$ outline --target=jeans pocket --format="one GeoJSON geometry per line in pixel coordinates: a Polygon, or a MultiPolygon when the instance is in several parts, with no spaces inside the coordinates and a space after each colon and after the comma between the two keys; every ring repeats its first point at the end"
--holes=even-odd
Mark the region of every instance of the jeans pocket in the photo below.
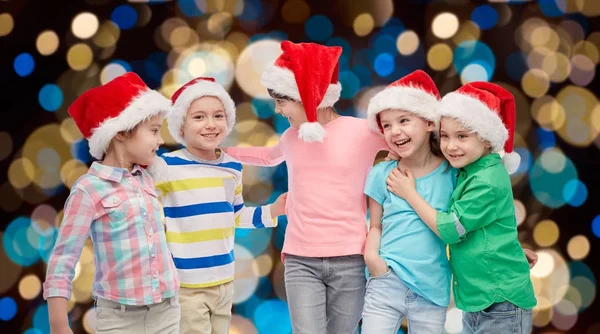
{"type": "Polygon", "coordinates": [[[481,311],[481,315],[488,317],[500,318],[509,317],[513,317],[516,315],[518,307],[510,302],[502,302],[500,303],[495,303],[491,305],[487,308],[481,311]]]}

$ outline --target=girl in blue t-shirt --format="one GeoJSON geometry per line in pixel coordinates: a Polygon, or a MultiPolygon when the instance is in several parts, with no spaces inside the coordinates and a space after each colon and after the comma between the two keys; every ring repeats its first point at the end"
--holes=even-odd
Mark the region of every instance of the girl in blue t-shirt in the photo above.
{"type": "Polygon", "coordinates": [[[436,110],[440,95],[432,79],[425,72],[418,70],[398,80],[371,99],[368,109],[369,124],[373,130],[382,133],[391,150],[399,156],[401,160],[382,162],[373,167],[367,178],[364,192],[369,197],[370,217],[370,226],[365,249],[365,256],[369,277],[367,285],[363,313],[362,333],[396,333],[404,317],[408,320],[409,333],[443,333],[446,316],[446,310],[450,300],[450,282],[451,274],[446,253],[446,246],[423,222],[407,202],[391,193],[386,183],[389,174],[396,168],[403,170],[410,169],[415,176],[418,191],[429,204],[441,211],[446,210],[455,184],[457,171],[447,163],[440,152],[438,140],[434,133],[436,126],[436,110]]]}

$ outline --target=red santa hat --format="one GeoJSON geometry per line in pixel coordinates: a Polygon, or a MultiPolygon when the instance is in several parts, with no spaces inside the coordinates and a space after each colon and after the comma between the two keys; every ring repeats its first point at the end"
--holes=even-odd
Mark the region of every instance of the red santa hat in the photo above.
{"type": "Polygon", "coordinates": [[[509,91],[498,85],[487,82],[471,82],[444,96],[440,105],[440,116],[453,118],[459,121],[463,126],[476,132],[480,138],[489,142],[492,147],[492,152],[499,152],[504,150],[502,161],[508,172],[512,174],[517,170],[520,162],[520,156],[513,149],[514,135],[516,119],[516,107],[514,97],[509,91]]]}
{"type": "Polygon", "coordinates": [[[186,145],[184,138],[180,135],[184,124],[188,109],[194,100],[207,96],[217,97],[223,105],[226,116],[227,126],[227,134],[230,133],[234,126],[236,118],[236,111],[235,104],[231,97],[222,85],[216,83],[215,78],[204,77],[200,77],[190,81],[177,90],[172,97],[172,109],[167,119],[169,131],[174,139],[182,145],[186,145]]]}
{"type": "Polygon", "coordinates": [[[437,110],[440,99],[440,94],[432,78],[425,72],[421,70],[417,70],[388,85],[384,90],[374,96],[369,102],[367,114],[369,127],[374,131],[381,134],[383,133],[378,117],[379,113],[385,110],[392,109],[397,109],[407,111],[415,114],[424,119],[437,123],[439,118],[437,110]]]}
{"type": "Polygon", "coordinates": [[[261,81],[264,86],[278,93],[302,102],[308,121],[300,126],[299,137],[307,142],[322,141],[326,132],[317,120],[317,110],[321,108],[332,107],[339,99],[341,91],[341,85],[338,81],[339,65],[339,58],[342,52],[342,47],[330,47],[312,43],[294,43],[284,40],[281,44],[282,53],[273,64],[266,67],[262,75],[261,81]]]}
{"type": "Polygon", "coordinates": [[[159,93],[149,88],[138,75],[132,72],[127,72],[102,86],[90,89],[77,98],[68,109],[68,113],[74,120],[80,131],[89,142],[90,154],[97,159],[102,159],[112,139],[120,132],[134,129],[138,124],[153,116],[161,114],[165,117],[170,108],[169,100],[159,93]]]}

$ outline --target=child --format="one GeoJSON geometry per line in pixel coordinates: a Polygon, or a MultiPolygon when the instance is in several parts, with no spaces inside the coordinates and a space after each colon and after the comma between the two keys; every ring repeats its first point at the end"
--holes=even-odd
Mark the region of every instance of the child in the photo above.
{"type": "Polygon", "coordinates": [[[393,83],[370,100],[368,111],[369,126],[375,131],[382,133],[390,149],[400,157],[400,161],[388,161],[377,164],[369,173],[365,186],[365,193],[369,198],[370,218],[371,222],[366,244],[365,259],[370,276],[367,284],[362,326],[362,333],[397,333],[403,318],[407,317],[409,333],[443,333],[447,307],[450,300],[450,270],[446,254],[446,245],[423,222],[406,201],[392,194],[386,187],[386,181],[391,171],[397,168],[411,170],[417,178],[417,190],[426,201],[438,210],[446,211],[455,183],[457,170],[449,166],[439,149],[439,143],[434,133],[440,96],[434,82],[425,72],[418,70],[393,83]]]}
{"type": "Polygon", "coordinates": [[[378,152],[388,148],[383,138],[368,129],[367,120],[337,115],[333,106],[340,96],[341,86],[338,80],[338,62],[341,52],[341,47],[330,47],[309,43],[295,44],[285,40],[281,45],[283,52],[273,65],[265,69],[262,80],[276,103],[276,111],[289,119],[291,127],[285,131],[277,145],[266,148],[228,148],[227,153],[244,163],[266,166],[272,166],[287,161],[289,189],[286,211],[288,222],[282,253],[287,298],[294,333],[350,333],[357,332],[363,306],[366,280],[363,254],[366,237],[366,201],[362,190],[368,173],[378,152]]]}
{"type": "Polygon", "coordinates": [[[457,307],[463,311],[463,333],[529,333],[532,325],[532,309],[536,304],[527,261],[518,239],[511,184],[508,172],[514,172],[519,163],[519,157],[513,150],[513,138],[515,123],[515,103],[512,94],[499,86],[484,82],[473,82],[444,97],[440,104],[441,124],[441,150],[453,167],[460,169],[456,188],[452,196],[448,213],[432,207],[415,191],[415,178],[409,170],[405,173],[393,172],[390,176],[391,182],[397,185],[393,192],[406,199],[423,220],[450,247],[450,262],[453,273],[453,291],[457,307]],[[497,152],[503,149],[505,154],[502,160],[497,152]]]}
{"type": "Polygon", "coordinates": [[[172,96],[173,108],[168,118],[169,130],[173,137],[186,148],[165,154],[151,167],[164,208],[167,231],[167,241],[181,280],[180,296],[181,310],[181,333],[229,333],[233,298],[234,262],[234,227],[250,228],[273,227],[277,225],[277,216],[284,214],[286,194],[280,196],[274,204],[255,208],[245,207],[242,195],[242,165],[220,150],[218,146],[235,124],[235,105],[228,93],[211,78],[197,78],[184,85],[172,96]]]}
{"type": "Polygon", "coordinates": [[[50,325],[52,334],[72,333],[67,320],[67,302],[71,296],[71,287],[76,265],[87,237],[91,237],[94,247],[95,277],[93,291],[96,307],[96,333],[126,334],[133,333],[179,333],[180,310],[177,298],[179,279],[166,243],[153,181],[147,171],[139,166],[151,164],[162,141],[160,134],[161,123],[170,107],[169,100],[151,89],[134,73],[126,73],[104,85],[87,91],[74,101],[68,110],[81,132],[89,140],[90,154],[101,162],[93,162],[89,171],[74,184],[65,205],[64,216],[56,243],[49,261],[43,295],[48,301],[50,325]]]}

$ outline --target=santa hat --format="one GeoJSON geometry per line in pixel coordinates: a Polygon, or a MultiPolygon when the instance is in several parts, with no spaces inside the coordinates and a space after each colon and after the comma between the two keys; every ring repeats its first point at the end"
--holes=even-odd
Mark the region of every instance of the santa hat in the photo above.
{"type": "Polygon", "coordinates": [[[229,134],[234,127],[236,116],[236,110],[234,102],[223,86],[215,82],[215,78],[199,77],[185,84],[174,93],[172,97],[172,106],[171,111],[167,119],[169,131],[174,139],[182,145],[186,145],[184,138],[180,135],[184,124],[188,109],[194,100],[207,96],[217,97],[223,105],[226,116],[227,126],[227,134],[229,134]]]}
{"type": "Polygon", "coordinates": [[[440,96],[438,89],[431,77],[425,72],[421,70],[417,70],[388,85],[384,90],[374,96],[369,102],[367,115],[369,127],[374,131],[381,134],[383,130],[378,119],[378,114],[384,110],[393,109],[397,109],[407,111],[417,115],[422,118],[436,123],[439,118],[437,112],[440,96]]]}
{"type": "Polygon", "coordinates": [[[151,117],[159,114],[166,115],[170,108],[169,100],[156,91],[150,89],[136,73],[127,72],[102,86],[90,89],[77,98],[68,109],[68,113],[74,120],[80,131],[89,142],[89,152],[95,159],[102,159],[111,141],[118,132],[132,130],[137,125],[151,117]]]}
{"type": "Polygon", "coordinates": [[[312,43],[300,43],[296,44],[289,41],[283,41],[281,45],[282,53],[273,64],[266,67],[262,75],[261,81],[264,86],[278,93],[302,102],[308,121],[300,126],[299,137],[307,142],[323,141],[326,132],[317,120],[317,110],[321,108],[332,107],[339,99],[341,91],[341,85],[338,81],[339,63],[339,58],[342,52],[342,47],[330,47],[312,43]]]}
{"type": "Polygon", "coordinates": [[[514,135],[516,119],[516,107],[514,97],[509,91],[500,86],[487,82],[470,82],[457,90],[444,96],[440,105],[440,116],[454,118],[468,128],[476,132],[481,139],[486,140],[492,145],[492,152],[505,151],[502,161],[507,170],[511,174],[517,170],[520,162],[520,156],[513,149],[514,135]]]}

